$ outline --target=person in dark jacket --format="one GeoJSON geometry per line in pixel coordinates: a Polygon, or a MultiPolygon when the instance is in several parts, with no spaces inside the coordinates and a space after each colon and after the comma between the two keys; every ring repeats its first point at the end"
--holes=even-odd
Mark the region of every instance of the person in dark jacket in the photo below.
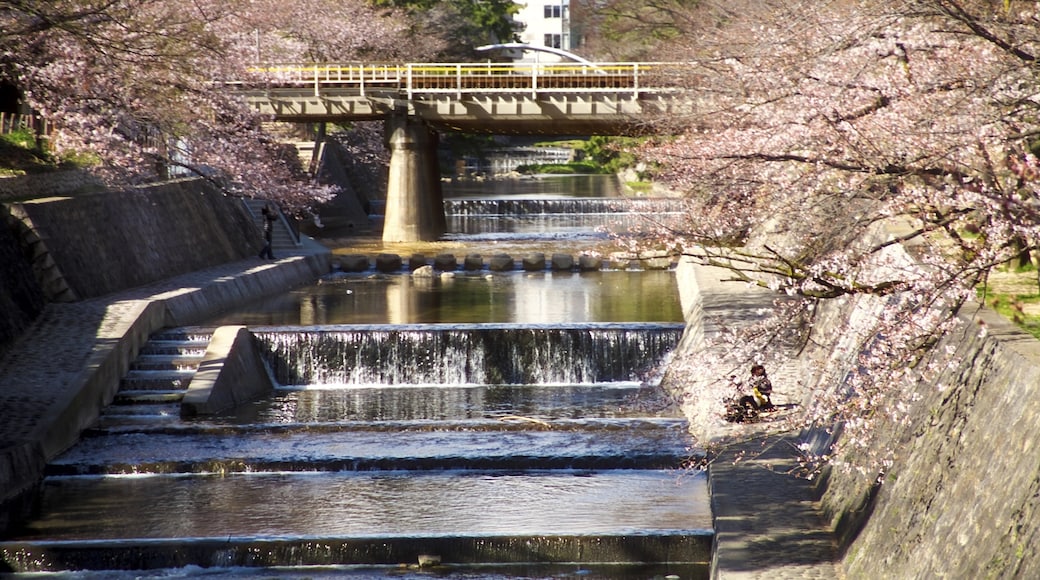
{"type": "Polygon", "coordinates": [[[263,228],[265,244],[259,255],[261,259],[274,259],[272,247],[272,242],[274,223],[277,218],[277,213],[268,202],[262,208],[261,212],[264,219],[263,228]]]}
{"type": "Polygon", "coordinates": [[[752,390],[752,396],[754,400],[756,408],[761,410],[772,409],[774,406],[771,400],[772,386],[765,369],[762,365],[756,364],[751,367],[751,373],[750,386],[752,390]]]}

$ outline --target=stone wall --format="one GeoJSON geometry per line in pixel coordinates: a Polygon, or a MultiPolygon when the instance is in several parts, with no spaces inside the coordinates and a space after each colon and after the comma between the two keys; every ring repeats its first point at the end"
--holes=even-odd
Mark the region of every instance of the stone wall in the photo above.
{"type": "Polygon", "coordinates": [[[1040,384],[1040,342],[991,311],[974,308],[963,315],[963,328],[939,345],[933,356],[939,356],[949,348],[954,352],[951,365],[934,384],[921,387],[906,424],[882,421],[875,444],[899,450],[882,486],[860,473],[835,469],[827,476],[822,501],[845,546],[843,563],[849,578],[1038,578],[1040,572],[1040,520],[1036,516],[1040,506],[1040,409],[1035,396],[1040,384]]]}
{"type": "Polygon", "coordinates": [[[104,190],[102,182],[88,172],[79,170],[70,170],[66,171],[57,171],[18,176],[0,178],[0,201],[11,202],[9,201],[71,195],[88,192],[96,192],[104,190]]]}
{"type": "MultiPolygon", "coordinates": [[[[876,484],[876,474],[838,468],[825,471],[818,485],[822,505],[840,541],[843,567],[849,578],[1040,578],[1040,508],[1040,407],[1035,400],[1040,384],[1040,342],[989,310],[971,305],[964,310],[961,329],[933,349],[933,357],[953,353],[946,370],[933,384],[920,385],[907,420],[882,419],[872,444],[897,450],[883,485],[876,484]]],[[[696,348],[704,324],[703,313],[731,312],[732,306],[714,304],[719,288],[702,289],[705,275],[689,273],[697,267],[685,262],[679,265],[678,276],[689,330],[683,348],[696,348]]],[[[841,379],[854,358],[837,350],[806,351],[790,367],[804,369],[798,378],[810,385],[803,407],[825,390],[842,388],[841,379]]],[[[872,315],[877,305],[869,298],[834,301],[817,314],[815,334],[829,337],[842,320],[872,315]]],[[[840,433],[840,427],[828,425],[801,435],[821,453],[840,433]]],[[[749,300],[741,308],[754,307],[749,300]]]]}
{"type": "Polygon", "coordinates": [[[45,303],[42,291],[33,274],[32,269],[16,237],[8,226],[4,214],[0,211],[0,350],[14,338],[23,332],[28,326],[43,310],[45,303]]]}
{"type": "Polygon", "coordinates": [[[239,200],[227,197],[205,187],[201,180],[181,180],[145,188],[12,203],[9,211],[21,225],[22,244],[29,248],[37,277],[50,301],[67,301],[95,297],[254,255],[259,249],[260,236],[248,213],[239,200]]]}

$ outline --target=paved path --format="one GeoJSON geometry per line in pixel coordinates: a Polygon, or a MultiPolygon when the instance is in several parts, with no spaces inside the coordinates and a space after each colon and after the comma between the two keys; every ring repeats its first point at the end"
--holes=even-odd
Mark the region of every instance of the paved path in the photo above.
{"type": "Polygon", "coordinates": [[[799,467],[790,440],[777,436],[760,436],[727,447],[711,464],[709,475],[717,545],[713,565],[714,578],[728,580],[773,579],[833,579],[842,577],[840,569],[834,562],[836,553],[833,537],[826,527],[807,480],[791,475],[799,467]]]}
{"type": "MultiPolygon", "coordinates": [[[[709,466],[709,480],[716,537],[712,576],[716,580],[789,579],[839,579],[843,577],[832,535],[813,496],[811,482],[792,474],[799,468],[796,435],[785,437],[776,433],[782,415],[798,413],[807,396],[800,383],[796,363],[768,370],[774,386],[773,401],[784,409],[768,416],[766,422],[749,424],[727,424],[706,430],[717,448],[709,466]]],[[[732,325],[753,322],[771,303],[774,294],[748,287],[744,284],[719,282],[726,275],[718,270],[698,267],[688,283],[697,285],[704,315],[703,330],[705,338],[720,331],[715,325],[720,321],[732,325]]]]}

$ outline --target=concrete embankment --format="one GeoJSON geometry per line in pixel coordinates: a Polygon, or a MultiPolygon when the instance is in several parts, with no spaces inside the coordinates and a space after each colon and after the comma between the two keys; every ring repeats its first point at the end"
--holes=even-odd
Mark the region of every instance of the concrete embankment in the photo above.
{"type": "MultiPolygon", "coordinates": [[[[892,450],[882,485],[866,457],[843,457],[865,469],[829,468],[812,482],[784,473],[801,470],[801,445],[816,453],[827,453],[841,432],[841,425],[822,425],[797,433],[770,432],[770,424],[736,426],[708,417],[711,410],[691,404],[690,411],[701,438],[714,444],[719,454],[709,468],[717,542],[713,572],[715,578],[1040,578],[1040,499],[1040,466],[1034,451],[1040,447],[1040,407],[1033,402],[1040,379],[1040,342],[988,309],[971,305],[962,311],[960,330],[945,337],[919,365],[941,369],[926,383],[906,386],[914,392],[896,413],[881,408],[869,448],[892,450]]],[[[825,395],[848,388],[843,381],[855,359],[856,351],[846,351],[839,328],[846,319],[872,319],[875,298],[835,300],[816,313],[813,335],[819,339],[772,373],[775,401],[792,406],[785,413],[802,414],[825,395]]],[[[683,262],[677,271],[688,327],[681,350],[693,351],[722,329],[712,315],[733,326],[752,321],[772,297],[739,284],[722,285],[718,273],[683,262]]]]}
{"type": "Polygon", "coordinates": [[[51,301],[17,337],[7,342],[0,354],[0,464],[0,529],[29,508],[46,462],[75,442],[114,396],[132,360],[150,335],[163,327],[196,324],[244,300],[281,292],[329,272],[330,251],[310,241],[293,254],[266,262],[254,257],[260,235],[234,200],[212,197],[218,194],[182,186],[157,191],[155,204],[148,203],[149,192],[130,192],[124,206],[103,195],[81,197],[64,208],[30,209],[25,213],[32,219],[15,224],[21,233],[33,232],[32,223],[75,223],[84,216],[106,215],[107,227],[92,227],[92,233],[107,242],[62,235],[60,229],[36,237],[47,242],[46,251],[28,255],[32,258],[48,255],[75,296],[99,296],[73,302],[51,301]],[[170,208],[180,208],[200,222],[173,220],[182,227],[177,232],[151,227],[163,221],[170,208]],[[129,265],[146,264],[147,283],[135,284],[142,274],[112,273],[129,265]],[[83,254],[82,244],[95,249],[89,260],[69,259],[83,254]]]}

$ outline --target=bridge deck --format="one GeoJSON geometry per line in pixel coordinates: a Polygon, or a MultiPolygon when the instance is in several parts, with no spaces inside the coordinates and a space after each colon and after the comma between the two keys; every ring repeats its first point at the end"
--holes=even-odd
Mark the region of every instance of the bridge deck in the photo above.
{"type": "Polygon", "coordinates": [[[676,109],[689,103],[682,96],[686,66],[673,63],[601,63],[591,64],[559,63],[436,63],[388,65],[348,64],[285,64],[253,68],[250,79],[228,83],[241,89],[257,111],[285,121],[334,121],[376,119],[404,109],[440,129],[500,133],[542,133],[563,131],[567,134],[614,134],[646,121],[652,115],[673,114],[676,109]]]}

